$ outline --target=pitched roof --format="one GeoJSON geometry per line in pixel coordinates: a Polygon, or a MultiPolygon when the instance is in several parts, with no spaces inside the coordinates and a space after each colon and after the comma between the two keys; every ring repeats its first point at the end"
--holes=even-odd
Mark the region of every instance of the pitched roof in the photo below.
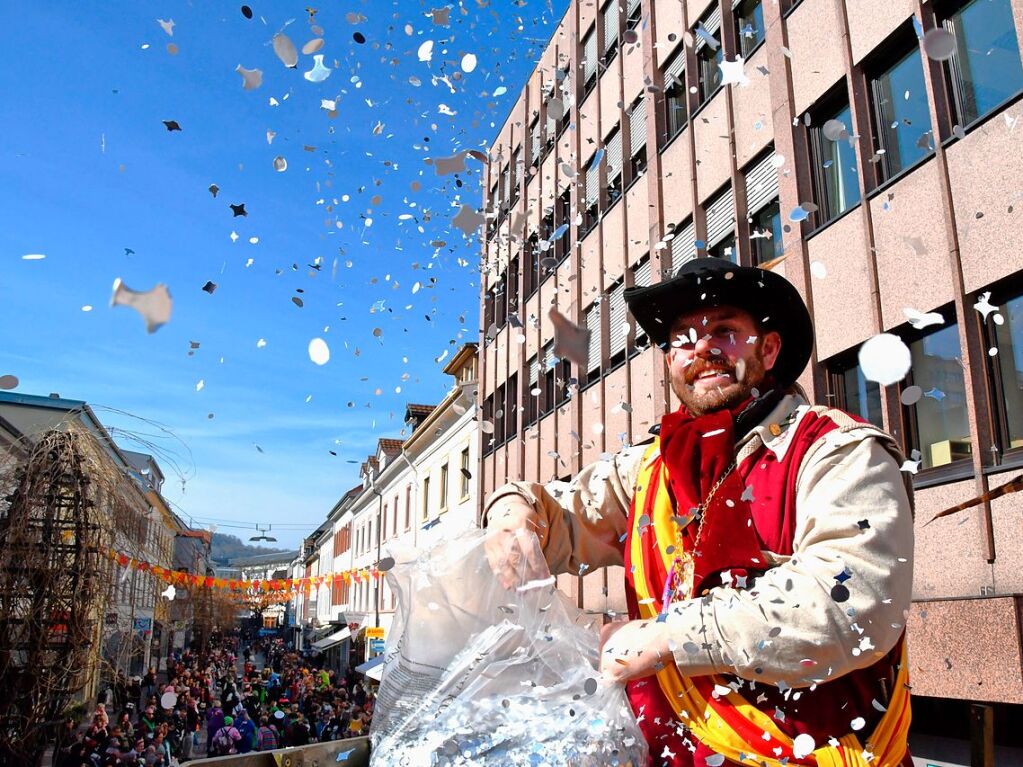
{"type": "Polygon", "coordinates": [[[426,405],[422,404],[408,403],[406,409],[408,414],[419,416],[427,416],[435,409],[436,405],[426,405]]]}
{"type": "Polygon", "coordinates": [[[392,455],[400,452],[403,443],[402,439],[382,438],[378,440],[378,448],[388,455],[392,455]]]}

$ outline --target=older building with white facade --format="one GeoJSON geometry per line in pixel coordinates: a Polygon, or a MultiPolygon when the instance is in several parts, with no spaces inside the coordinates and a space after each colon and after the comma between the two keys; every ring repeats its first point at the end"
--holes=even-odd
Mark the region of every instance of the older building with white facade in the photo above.
{"type": "Polygon", "coordinates": [[[393,545],[425,547],[456,530],[477,525],[478,414],[475,402],[477,377],[477,345],[465,343],[443,370],[455,379],[447,395],[437,406],[409,404],[406,411],[406,428],[401,439],[380,439],[375,454],[366,458],[360,470],[361,487],[348,492],[328,515],[329,529],[317,528],[306,562],[306,576],[324,578],[330,573],[340,575],[315,587],[308,597],[296,597],[296,613],[322,626],[343,617],[349,628],[354,627],[354,651],[359,661],[374,653],[373,643],[366,641],[367,635],[387,634],[397,602],[384,580],[360,575],[372,571],[393,545]],[[316,609],[298,610],[299,600],[316,600],[316,609]]]}

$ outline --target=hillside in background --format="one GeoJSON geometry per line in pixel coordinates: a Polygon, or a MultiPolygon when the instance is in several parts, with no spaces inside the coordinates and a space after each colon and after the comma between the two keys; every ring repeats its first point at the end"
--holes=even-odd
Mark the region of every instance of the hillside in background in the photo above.
{"type": "Polygon", "coordinates": [[[251,545],[245,543],[237,536],[215,532],[212,537],[211,552],[211,558],[220,565],[227,565],[231,559],[285,551],[289,549],[251,545]]]}

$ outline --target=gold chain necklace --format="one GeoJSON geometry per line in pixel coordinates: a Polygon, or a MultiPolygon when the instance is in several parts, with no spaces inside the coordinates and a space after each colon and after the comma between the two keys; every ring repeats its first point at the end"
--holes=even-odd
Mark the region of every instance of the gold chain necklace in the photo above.
{"type": "Polygon", "coordinates": [[[666,581],[662,599],[662,611],[677,599],[693,599],[695,568],[694,552],[698,552],[708,508],[716,493],[736,466],[734,459],[709,491],[707,496],[695,509],[699,521],[691,551],[685,550],[683,533],[685,526],[676,524],[675,539],[675,558],[670,576],[666,581]]]}

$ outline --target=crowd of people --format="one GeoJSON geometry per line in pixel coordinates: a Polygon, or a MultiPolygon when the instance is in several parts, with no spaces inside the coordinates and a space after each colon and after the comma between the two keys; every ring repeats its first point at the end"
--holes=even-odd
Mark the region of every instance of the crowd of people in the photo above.
{"type": "Polygon", "coordinates": [[[105,690],[86,724],[68,719],[58,734],[52,761],[54,767],[166,767],[198,758],[275,749],[368,734],[375,700],[368,681],[357,677],[353,666],[340,675],[287,648],[281,639],[244,641],[236,634],[218,637],[204,655],[186,649],[169,657],[165,675],[153,669],[135,685],[115,685],[105,690]]]}

